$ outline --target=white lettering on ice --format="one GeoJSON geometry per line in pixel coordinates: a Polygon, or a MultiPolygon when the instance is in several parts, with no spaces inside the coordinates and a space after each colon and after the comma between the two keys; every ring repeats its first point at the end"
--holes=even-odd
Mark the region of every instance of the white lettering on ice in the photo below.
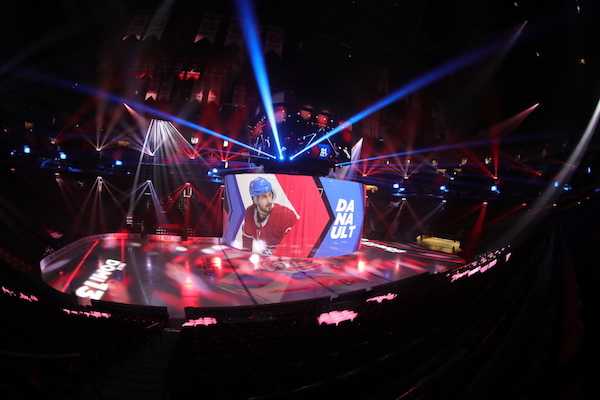
{"type": "Polygon", "coordinates": [[[126,264],[116,260],[107,259],[104,264],[100,265],[96,271],[85,281],[83,285],[78,288],[75,293],[78,297],[89,298],[95,300],[100,300],[104,294],[108,289],[108,284],[106,283],[114,271],[121,271],[125,268],[126,264]]]}

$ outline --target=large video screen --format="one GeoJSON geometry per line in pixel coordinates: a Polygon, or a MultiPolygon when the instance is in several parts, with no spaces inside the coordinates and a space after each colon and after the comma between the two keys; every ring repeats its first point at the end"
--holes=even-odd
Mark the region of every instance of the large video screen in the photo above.
{"type": "Polygon", "coordinates": [[[295,257],[322,257],[343,255],[356,251],[359,245],[362,230],[364,211],[364,196],[362,183],[319,177],[278,174],[238,174],[225,176],[225,189],[223,241],[233,247],[265,255],[271,255],[295,257]]]}

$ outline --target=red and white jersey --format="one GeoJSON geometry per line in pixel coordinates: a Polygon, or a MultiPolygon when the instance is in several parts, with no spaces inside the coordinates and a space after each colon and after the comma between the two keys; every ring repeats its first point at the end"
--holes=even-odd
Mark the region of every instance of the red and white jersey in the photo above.
{"type": "Polygon", "coordinates": [[[286,233],[290,231],[295,224],[297,220],[295,213],[287,207],[274,203],[270,213],[264,221],[259,222],[255,203],[246,209],[244,218],[244,222],[242,230],[243,242],[244,249],[252,250],[252,240],[259,240],[264,242],[266,246],[271,247],[278,245],[282,240],[286,233]]]}

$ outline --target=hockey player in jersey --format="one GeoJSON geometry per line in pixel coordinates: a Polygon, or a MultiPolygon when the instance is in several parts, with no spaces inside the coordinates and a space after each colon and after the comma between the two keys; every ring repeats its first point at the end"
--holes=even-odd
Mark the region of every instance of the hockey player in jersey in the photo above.
{"type": "Polygon", "coordinates": [[[253,204],[245,210],[244,222],[242,230],[243,244],[244,249],[262,253],[266,255],[272,254],[272,250],[278,245],[295,224],[297,220],[296,214],[288,208],[280,204],[274,203],[275,194],[269,181],[262,177],[258,177],[250,182],[249,189],[253,204]]]}

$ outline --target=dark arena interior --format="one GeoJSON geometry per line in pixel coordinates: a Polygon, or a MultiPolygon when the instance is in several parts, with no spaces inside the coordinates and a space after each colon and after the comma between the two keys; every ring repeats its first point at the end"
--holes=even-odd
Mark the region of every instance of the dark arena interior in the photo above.
{"type": "Polygon", "coordinates": [[[599,399],[595,362],[598,349],[598,268],[600,177],[598,124],[600,116],[599,0],[300,1],[231,0],[63,1],[36,2],[25,0],[2,3],[0,88],[0,392],[3,399],[481,399],[599,399]]]}

